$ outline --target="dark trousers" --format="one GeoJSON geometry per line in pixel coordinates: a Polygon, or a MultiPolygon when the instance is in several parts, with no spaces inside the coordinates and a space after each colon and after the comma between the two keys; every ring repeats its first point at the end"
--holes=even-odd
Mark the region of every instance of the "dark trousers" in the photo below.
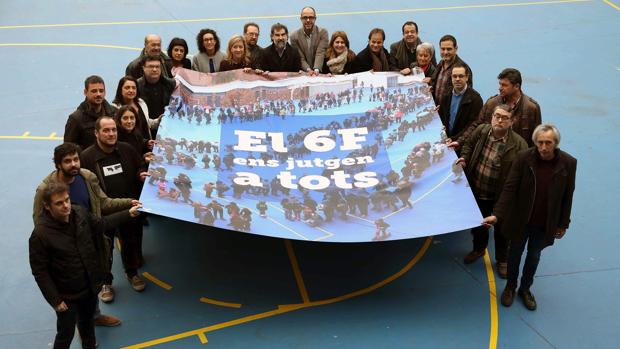
{"type": "Polygon", "coordinates": [[[118,227],[120,244],[121,248],[120,251],[123,264],[126,274],[130,277],[136,276],[137,272],[141,250],[142,237],[143,233],[143,228],[141,220],[138,218],[131,218],[129,221],[123,224],[118,227]]]}
{"type": "Polygon", "coordinates": [[[116,230],[109,230],[104,233],[104,238],[107,242],[106,246],[108,249],[107,253],[108,261],[108,270],[106,270],[106,275],[104,279],[104,284],[111,285],[113,280],[113,275],[111,269],[112,269],[113,257],[114,241],[116,230]]]}
{"type": "Polygon", "coordinates": [[[543,229],[534,227],[526,227],[524,235],[521,239],[515,239],[511,240],[510,247],[508,253],[507,278],[507,288],[516,289],[519,273],[519,269],[521,258],[527,243],[527,252],[522,275],[520,288],[528,291],[533,283],[533,279],[537,269],[540,260],[541,252],[545,246],[545,233],[543,229]]]}
{"type": "Polygon", "coordinates": [[[53,349],[69,349],[74,336],[76,324],[82,341],[82,348],[89,349],[95,348],[96,343],[94,319],[93,318],[97,300],[97,296],[90,293],[76,300],[63,300],[69,309],[63,312],[56,312],[57,318],[57,332],[54,343],[53,349]]]}
{"type": "MultiPolygon", "coordinates": [[[[493,228],[495,241],[495,260],[498,262],[507,262],[508,241],[501,232],[501,226],[496,224],[493,228]]],[[[482,226],[470,229],[473,236],[473,249],[476,251],[481,252],[487,249],[489,237],[489,228],[482,226]]],[[[476,199],[478,205],[481,211],[483,218],[492,215],[495,201],[491,200],[486,200],[476,199]]]]}

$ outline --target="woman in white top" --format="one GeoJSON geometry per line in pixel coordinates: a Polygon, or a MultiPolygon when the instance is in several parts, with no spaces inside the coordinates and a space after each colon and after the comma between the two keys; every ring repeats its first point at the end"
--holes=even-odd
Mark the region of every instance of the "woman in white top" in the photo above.
{"type": "Polygon", "coordinates": [[[145,138],[152,139],[151,129],[157,130],[161,118],[153,119],[148,118],[148,108],[145,102],[140,98],[137,86],[137,80],[131,76],[125,76],[119,80],[119,81],[115,97],[112,103],[117,109],[125,105],[132,106],[137,112],[141,121],[139,124],[140,126],[140,131],[145,138]]]}
{"type": "Polygon", "coordinates": [[[208,29],[201,29],[196,38],[198,48],[200,52],[192,57],[192,70],[208,73],[219,72],[220,63],[227,57],[224,53],[220,51],[220,40],[215,31],[207,28],[208,29]]]}

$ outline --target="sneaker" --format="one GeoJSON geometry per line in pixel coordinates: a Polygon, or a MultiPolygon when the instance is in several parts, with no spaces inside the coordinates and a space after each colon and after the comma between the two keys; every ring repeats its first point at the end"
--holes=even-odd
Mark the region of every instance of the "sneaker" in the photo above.
{"type": "Polygon", "coordinates": [[[104,284],[98,296],[101,301],[105,303],[109,303],[113,301],[114,299],[114,289],[110,286],[112,285],[106,285],[104,284]]]}
{"type": "Polygon", "coordinates": [[[135,291],[140,292],[144,290],[146,285],[143,279],[138,276],[139,275],[135,275],[131,277],[127,276],[130,283],[132,287],[135,291]]]}
{"type": "Polygon", "coordinates": [[[474,262],[484,255],[486,253],[483,251],[477,251],[473,250],[465,256],[463,260],[464,264],[470,264],[474,262]]]}
{"type": "Polygon", "coordinates": [[[500,300],[502,305],[506,307],[510,307],[514,301],[514,297],[515,289],[507,286],[502,292],[500,300]]]}
{"type": "Polygon", "coordinates": [[[106,315],[102,314],[100,315],[94,319],[95,326],[112,327],[117,326],[121,324],[121,320],[118,318],[110,315],[106,315]]]}
{"type": "Polygon", "coordinates": [[[497,273],[499,278],[506,279],[507,277],[507,262],[497,262],[497,273]]]}
{"type": "Polygon", "coordinates": [[[536,310],[537,306],[536,300],[532,294],[529,290],[525,290],[519,289],[518,294],[519,296],[522,300],[524,305],[528,310],[532,311],[536,310]]]}

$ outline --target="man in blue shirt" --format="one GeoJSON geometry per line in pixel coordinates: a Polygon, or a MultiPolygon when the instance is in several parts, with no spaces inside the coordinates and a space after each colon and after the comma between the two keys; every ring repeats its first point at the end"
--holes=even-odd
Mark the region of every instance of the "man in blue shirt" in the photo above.
{"type": "Polygon", "coordinates": [[[444,95],[441,101],[439,109],[439,114],[446,131],[448,138],[448,144],[458,151],[460,145],[456,142],[461,136],[478,117],[483,104],[480,94],[468,85],[469,76],[466,67],[459,63],[455,63],[452,70],[451,77],[453,88],[452,93],[444,95]]]}

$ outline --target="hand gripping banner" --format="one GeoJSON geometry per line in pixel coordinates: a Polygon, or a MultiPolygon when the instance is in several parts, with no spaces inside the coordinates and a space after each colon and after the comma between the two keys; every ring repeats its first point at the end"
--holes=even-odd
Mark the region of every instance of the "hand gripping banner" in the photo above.
{"type": "Polygon", "coordinates": [[[421,76],[406,77],[395,73],[364,73],[351,75],[310,77],[284,73],[265,76],[240,71],[206,74],[180,69],[175,77],[179,82],[160,125],[147,180],[140,198],[147,212],[204,225],[260,235],[301,240],[332,242],[364,242],[404,239],[441,234],[470,228],[480,224],[482,217],[460,166],[453,166],[457,156],[444,143],[446,136],[427,85],[421,82],[421,76]]]}

